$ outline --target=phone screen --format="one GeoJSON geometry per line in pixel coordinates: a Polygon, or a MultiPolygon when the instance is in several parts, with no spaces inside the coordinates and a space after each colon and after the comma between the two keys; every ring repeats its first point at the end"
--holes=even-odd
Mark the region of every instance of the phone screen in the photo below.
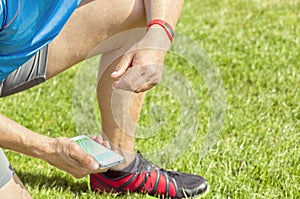
{"type": "Polygon", "coordinates": [[[107,168],[114,166],[120,163],[124,162],[124,158],[120,155],[114,152],[98,143],[94,141],[87,137],[81,137],[74,140],[88,153],[94,157],[99,162],[100,166],[100,168],[104,169],[107,168]]]}

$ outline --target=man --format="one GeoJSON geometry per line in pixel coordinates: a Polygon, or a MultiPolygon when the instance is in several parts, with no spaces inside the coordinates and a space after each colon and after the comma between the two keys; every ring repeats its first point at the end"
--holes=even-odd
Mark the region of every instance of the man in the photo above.
{"type": "MultiPolygon", "coordinates": [[[[97,95],[102,118],[103,137],[107,140],[113,149],[125,157],[125,163],[106,171],[99,171],[99,166],[94,158],[86,153],[74,142],[68,138],[51,138],[35,133],[0,114],[0,147],[12,150],[34,157],[42,159],[78,178],[90,175],[92,189],[98,192],[121,192],[126,191],[137,192],[157,196],[180,198],[203,194],[207,189],[207,182],[200,176],[164,170],[154,165],[150,165],[140,154],[134,154],[134,132],[144,97],[146,91],[158,83],[161,77],[164,58],[173,38],[173,31],[181,11],[183,0],[81,0],[45,0],[41,1],[25,0],[0,0],[0,93],[2,97],[27,89],[60,73],[75,64],[94,54],[102,53],[99,69],[99,79],[97,87],[97,95]],[[147,31],[130,31],[148,25],[147,31]],[[114,114],[112,103],[116,104],[118,115],[114,114]],[[129,110],[130,117],[129,122],[127,115],[129,110]],[[101,45],[94,51],[100,42],[101,45]],[[156,47],[156,50],[148,46],[156,47]]],[[[0,151],[0,192],[1,198],[31,198],[9,164],[2,151],[0,151]]],[[[94,137],[95,141],[102,142],[99,137],[94,137]]]]}

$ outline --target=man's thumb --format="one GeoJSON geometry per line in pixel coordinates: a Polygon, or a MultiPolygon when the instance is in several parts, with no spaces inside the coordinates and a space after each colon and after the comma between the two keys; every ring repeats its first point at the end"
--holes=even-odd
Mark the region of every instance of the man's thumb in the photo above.
{"type": "Polygon", "coordinates": [[[92,159],[92,162],[91,160],[89,167],[91,168],[89,169],[95,170],[99,169],[99,165],[100,166],[98,162],[94,159],[92,159]]]}

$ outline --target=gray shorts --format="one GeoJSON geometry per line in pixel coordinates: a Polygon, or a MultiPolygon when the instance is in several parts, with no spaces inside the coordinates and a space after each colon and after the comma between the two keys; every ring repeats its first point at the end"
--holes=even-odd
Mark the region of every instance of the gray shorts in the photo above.
{"type": "Polygon", "coordinates": [[[0,82],[0,97],[2,97],[14,94],[21,91],[28,89],[36,85],[45,81],[46,79],[46,68],[47,60],[48,46],[46,46],[46,47],[37,52],[33,57],[20,67],[11,73],[5,79],[0,82]]]}
{"type": "Polygon", "coordinates": [[[1,148],[0,149],[0,188],[1,188],[9,182],[12,178],[14,174],[14,171],[6,157],[1,148]]]}

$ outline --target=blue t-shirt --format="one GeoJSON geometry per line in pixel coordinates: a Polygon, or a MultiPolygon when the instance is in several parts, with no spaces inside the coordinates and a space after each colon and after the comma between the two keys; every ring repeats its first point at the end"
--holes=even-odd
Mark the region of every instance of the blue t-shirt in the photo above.
{"type": "Polygon", "coordinates": [[[71,15],[81,2],[81,0],[0,0],[0,81],[4,79],[10,73],[19,67],[27,61],[39,50],[48,44],[53,39],[56,37],[71,15]]]}

